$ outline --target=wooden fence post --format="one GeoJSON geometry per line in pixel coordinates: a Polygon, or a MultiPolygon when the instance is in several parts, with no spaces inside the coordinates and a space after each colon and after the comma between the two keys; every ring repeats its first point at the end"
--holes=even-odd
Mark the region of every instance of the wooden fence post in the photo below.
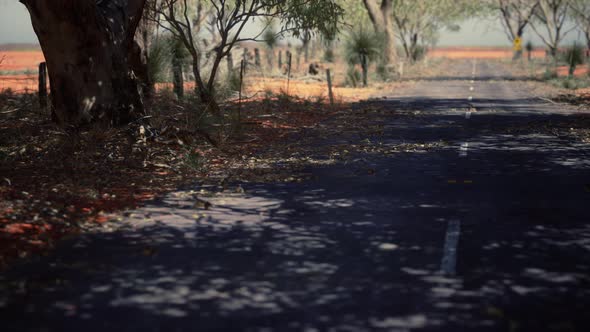
{"type": "Polygon", "coordinates": [[[241,123],[241,117],[242,99],[242,95],[243,81],[245,70],[245,62],[246,61],[242,60],[240,66],[240,75],[239,92],[238,119],[238,123],[241,123]]]}
{"type": "Polygon", "coordinates": [[[368,60],[367,56],[363,54],[361,57],[362,75],[363,85],[364,87],[368,87],[368,60]]]}
{"type": "Polygon", "coordinates": [[[175,56],[173,59],[173,90],[177,97],[179,99],[183,98],[184,94],[184,82],[182,66],[181,60],[177,57],[175,56]]]}
{"type": "Polygon", "coordinates": [[[255,66],[259,68],[261,67],[261,63],[260,52],[258,48],[255,48],[255,66]]]}
{"type": "Polygon", "coordinates": [[[39,82],[38,92],[39,100],[39,104],[42,109],[46,109],[47,107],[47,99],[48,95],[47,88],[47,67],[45,62],[43,62],[39,64],[39,82]]]}
{"type": "Polygon", "coordinates": [[[332,108],[334,105],[334,98],[332,86],[332,81],[330,69],[327,69],[326,71],[327,75],[327,79],[329,91],[329,94],[330,104],[332,108]]]}
{"type": "Polygon", "coordinates": [[[227,61],[227,66],[228,74],[232,74],[231,73],[233,70],[233,59],[232,54],[233,53],[229,52],[226,59],[227,61]]]}
{"type": "Polygon", "coordinates": [[[288,69],[287,73],[288,77],[287,86],[287,96],[289,92],[290,82],[291,73],[292,61],[292,57],[290,53],[289,52],[288,61],[288,69]]]}
{"type": "Polygon", "coordinates": [[[248,49],[246,48],[244,48],[243,52],[242,61],[244,61],[244,69],[247,70],[248,62],[248,49]]]}

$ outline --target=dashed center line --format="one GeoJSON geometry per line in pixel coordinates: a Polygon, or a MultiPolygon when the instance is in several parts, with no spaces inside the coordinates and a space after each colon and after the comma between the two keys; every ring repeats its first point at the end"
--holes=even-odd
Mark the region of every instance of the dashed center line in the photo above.
{"type": "Polygon", "coordinates": [[[465,142],[466,143],[462,143],[460,149],[460,157],[467,157],[468,153],[469,145],[469,143],[465,142]]]}
{"type": "MultiPolygon", "coordinates": [[[[457,251],[460,234],[461,224],[460,220],[452,220],[448,222],[445,239],[444,251],[441,263],[441,272],[446,275],[456,275],[457,257],[457,251]]],[[[460,157],[468,157],[469,146],[469,142],[463,142],[460,147],[460,157]]],[[[475,90],[475,82],[477,61],[473,60],[473,78],[469,90],[472,94],[475,90]]],[[[473,112],[476,112],[476,108],[471,105],[469,110],[466,111],[465,116],[466,119],[470,119],[473,112]]],[[[471,184],[474,182],[470,180],[465,180],[464,184],[471,184]]],[[[473,102],[473,95],[469,95],[468,100],[473,102]]],[[[449,180],[449,183],[459,183],[455,180],[449,180]]]]}
{"type": "Polygon", "coordinates": [[[461,223],[457,220],[452,220],[448,222],[445,240],[444,252],[441,264],[441,273],[448,275],[456,275],[457,257],[457,250],[460,234],[461,223]]]}

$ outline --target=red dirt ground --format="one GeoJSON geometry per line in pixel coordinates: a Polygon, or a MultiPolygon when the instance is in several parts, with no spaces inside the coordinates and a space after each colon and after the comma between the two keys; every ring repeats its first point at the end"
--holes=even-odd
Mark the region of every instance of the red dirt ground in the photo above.
{"type": "Polygon", "coordinates": [[[0,66],[0,70],[5,71],[17,71],[32,70],[36,71],[38,69],[39,63],[44,62],[44,57],[41,51],[0,51],[0,60],[5,56],[4,60],[0,66]]]}
{"type": "MultiPolygon", "coordinates": [[[[508,59],[512,57],[512,49],[504,47],[439,47],[430,51],[429,56],[433,58],[464,59],[478,58],[483,59],[508,59]]],[[[3,62],[0,66],[0,71],[23,71],[28,70],[36,72],[39,63],[45,60],[40,50],[32,51],[0,51],[0,58],[5,57],[3,62]]],[[[37,91],[37,74],[32,75],[14,75],[0,76],[0,90],[11,89],[16,92],[37,91]]],[[[307,97],[327,96],[326,90],[323,83],[309,82],[302,82],[295,80],[291,83],[291,94],[307,97]]],[[[286,89],[286,83],[282,83],[281,80],[267,79],[254,83],[254,90],[261,91],[270,90],[276,93],[286,89]]],[[[359,93],[363,90],[356,89],[336,88],[335,94],[345,100],[365,98],[369,95],[375,94],[375,91],[359,93]]],[[[545,51],[541,49],[534,50],[532,56],[537,59],[545,57],[545,51]]],[[[576,76],[585,75],[589,70],[584,66],[580,66],[576,72],[576,76]]],[[[567,68],[559,68],[559,76],[567,76],[567,68]]],[[[167,88],[167,84],[158,85],[158,89],[167,88]]]]}
{"type": "MultiPolygon", "coordinates": [[[[429,51],[429,56],[436,58],[463,59],[470,59],[474,58],[485,59],[510,59],[513,55],[511,48],[503,47],[440,47],[429,51]]],[[[532,52],[532,58],[545,58],[545,51],[541,49],[537,49],[532,52]]]]}

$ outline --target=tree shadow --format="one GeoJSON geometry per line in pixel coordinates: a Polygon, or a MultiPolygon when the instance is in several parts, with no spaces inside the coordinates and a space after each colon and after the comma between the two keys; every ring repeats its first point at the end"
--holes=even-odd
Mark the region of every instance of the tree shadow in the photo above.
{"type": "MultiPolygon", "coordinates": [[[[209,210],[195,209],[194,192],[181,191],[134,211],[115,231],[103,230],[64,243],[51,255],[17,266],[1,276],[0,305],[4,328],[21,331],[60,330],[191,331],[195,330],[294,331],[308,330],[333,331],[500,331],[581,331],[589,323],[586,314],[590,306],[590,231],[585,204],[590,194],[583,189],[589,179],[588,146],[533,131],[510,133],[502,131],[507,124],[524,124],[548,118],[527,105],[527,100],[495,101],[505,113],[482,113],[467,124],[454,109],[465,103],[455,99],[419,102],[399,100],[410,109],[429,109],[422,117],[390,117],[377,143],[387,147],[406,142],[433,142],[445,137],[450,143],[441,149],[385,156],[379,152],[353,151],[350,161],[307,168],[313,180],[298,184],[243,184],[247,194],[220,194],[205,198],[213,204],[209,210]],[[457,276],[440,273],[447,224],[452,220],[462,221],[457,276]],[[460,158],[460,143],[469,141],[469,158],[460,158]],[[369,166],[375,173],[361,172],[369,166]]],[[[550,115],[554,123],[570,123],[572,115],[550,115]]]]}

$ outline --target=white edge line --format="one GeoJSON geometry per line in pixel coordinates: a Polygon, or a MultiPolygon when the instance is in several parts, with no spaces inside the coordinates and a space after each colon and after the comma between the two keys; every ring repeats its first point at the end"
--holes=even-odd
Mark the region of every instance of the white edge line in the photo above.
{"type": "Polygon", "coordinates": [[[444,249],[444,253],[441,264],[441,272],[447,275],[456,275],[457,257],[457,251],[460,234],[461,225],[460,221],[456,220],[452,220],[448,222],[446,234],[444,249]]]}

